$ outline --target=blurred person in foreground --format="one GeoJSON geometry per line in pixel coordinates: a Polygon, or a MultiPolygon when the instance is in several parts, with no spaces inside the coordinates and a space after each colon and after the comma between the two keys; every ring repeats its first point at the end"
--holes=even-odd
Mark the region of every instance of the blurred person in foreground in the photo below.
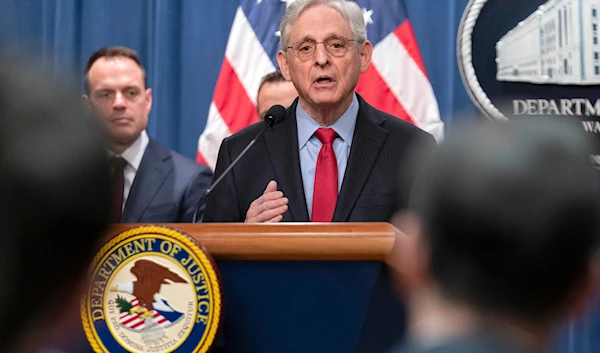
{"type": "Polygon", "coordinates": [[[0,228],[0,304],[0,352],[36,352],[43,347],[57,347],[64,348],[84,342],[79,315],[80,296],[86,272],[108,222],[111,199],[109,171],[101,128],[86,115],[76,94],[63,87],[46,80],[44,74],[31,67],[19,67],[0,59],[0,228]]]}
{"type": "MultiPolygon", "coordinates": [[[[285,119],[278,125],[270,127],[208,197],[204,222],[365,222],[388,221],[397,208],[405,208],[414,177],[407,165],[417,147],[423,144],[434,146],[436,142],[431,135],[411,124],[374,108],[355,92],[360,75],[369,69],[373,48],[368,39],[362,9],[355,2],[342,0],[296,0],[287,8],[280,25],[280,50],[277,56],[278,64],[285,79],[292,82],[298,93],[298,97],[285,113],[285,119]]],[[[215,178],[219,177],[264,126],[262,122],[250,126],[222,141],[215,171],[215,178]]]]}
{"type": "Polygon", "coordinates": [[[257,96],[257,109],[260,119],[263,119],[269,108],[278,104],[286,108],[290,106],[296,98],[298,94],[293,84],[285,79],[279,70],[268,74],[263,77],[260,84],[257,96]]]}
{"type": "Polygon", "coordinates": [[[411,198],[411,211],[398,216],[395,223],[406,234],[398,238],[393,258],[406,295],[409,311],[408,346],[394,352],[412,353],[421,352],[467,352],[508,353],[543,352],[549,349],[556,325],[583,306],[592,293],[597,274],[594,262],[598,241],[598,207],[595,176],[588,160],[589,147],[581,127],[564,122],[548,121],[541,124],[509,123],[479,126],[450,137],[424,166],[411,198]]]}
{"type": "MultiPolygon", "coordinates": [[[[146,73],[136,52],[128,47],[111,46],[100,49],[89,57],[85,69],[85,94],[83,98],[84,105],[89,111],[104,126],[107,136],[107,147],[113,169],[113,175],[116,186],[112,217],[112,222],[132,223],[191,222],[198,202],[211,183],[212,173],[208,167],[197,164],[192,160],[164,147],[148,136],[146,129],[148,122],[148,116],[152,107],[152,91],[147,85],[146,73]]],[[[201,219],[204,207],[198,212],[201,219]]]]}

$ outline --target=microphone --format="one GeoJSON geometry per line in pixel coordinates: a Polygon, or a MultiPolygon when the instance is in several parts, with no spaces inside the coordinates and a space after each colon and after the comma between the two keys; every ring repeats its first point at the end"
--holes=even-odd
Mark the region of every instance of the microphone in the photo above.
{"type": "Polygon", "coordinates": [[[192,222],[197,223],[201,221],[201,219],[197,221],[197,215],[200,208],[208,196],[214,189],[255,143],[265,132],[270,127],[274,127],[282,122],[286,117],[286,109],[280,105],[274,105],[266,112],[264,120],[264,125],[254,139],[250,141],[250,142],[235,159],[225,170],[211,185],[206,191],[198,202],[194,212],[192,222]]]}

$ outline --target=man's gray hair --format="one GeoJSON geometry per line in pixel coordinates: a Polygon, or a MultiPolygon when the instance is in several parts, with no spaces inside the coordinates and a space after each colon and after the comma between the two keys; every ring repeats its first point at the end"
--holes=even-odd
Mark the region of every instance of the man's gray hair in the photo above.
{"type": "Polygon", "coordinates": [[[280,44],[282,49],[286,52],[290,33],[290,25],[294,24],[302,13],[311,7],[318,5],[326,5],[338,11],[349,24],[353,34],[354,38],[359,45],[357,49],[367,41],[367,32],[362,11],[358,4],[352,1],[340,0],[296,0],[288,7],[282,19],[280,26],[280,44]]]}

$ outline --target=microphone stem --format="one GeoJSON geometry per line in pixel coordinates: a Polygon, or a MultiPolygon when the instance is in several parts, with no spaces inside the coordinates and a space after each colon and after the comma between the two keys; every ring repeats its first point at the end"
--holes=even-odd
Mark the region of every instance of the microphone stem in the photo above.
{"type": "Polygon", "coordinates": [[[201,206],[205,200],[211,192],[222,180],[255,143],[264,133],[269,126],[270,125],[265,124],[261,129],[257,135],[242,151],[234,160],[212,184],[205,192],[201,198],[198,202],[195,210],[193,216],[192,223],[198,223],[202,222],[202,218],[197,221],[197,215],[201,206]]]}

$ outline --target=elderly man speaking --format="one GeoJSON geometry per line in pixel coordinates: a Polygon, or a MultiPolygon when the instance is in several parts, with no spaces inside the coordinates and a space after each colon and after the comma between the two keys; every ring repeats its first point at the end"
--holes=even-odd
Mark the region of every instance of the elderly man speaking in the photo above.
{"type": "MultiPolygon", "coordinates": [[[[387,221],[395,210],[406,206],[409,191],[413,183],[413,176],[411,158],[419,146],[432,147],[436,143],[431,135],[410,124],[375,109],[354,91],[360,76],[370,65],[373,47],[367,39],[362,11],[355,2],[340,0],[297,0],[288,7],[280,24],[281,46],[277,59],[283,76],[295,86],[299,96],[287,110],[285,120],[267,131],[214,190],[208,199],[204,221],[215,222],[310,222],[344,222],[387,221]]],[[[219,177],[262,128],[262,123],[257,123],[224,140],[221,146],[215,172],[215,179],[219,177]]]]}

